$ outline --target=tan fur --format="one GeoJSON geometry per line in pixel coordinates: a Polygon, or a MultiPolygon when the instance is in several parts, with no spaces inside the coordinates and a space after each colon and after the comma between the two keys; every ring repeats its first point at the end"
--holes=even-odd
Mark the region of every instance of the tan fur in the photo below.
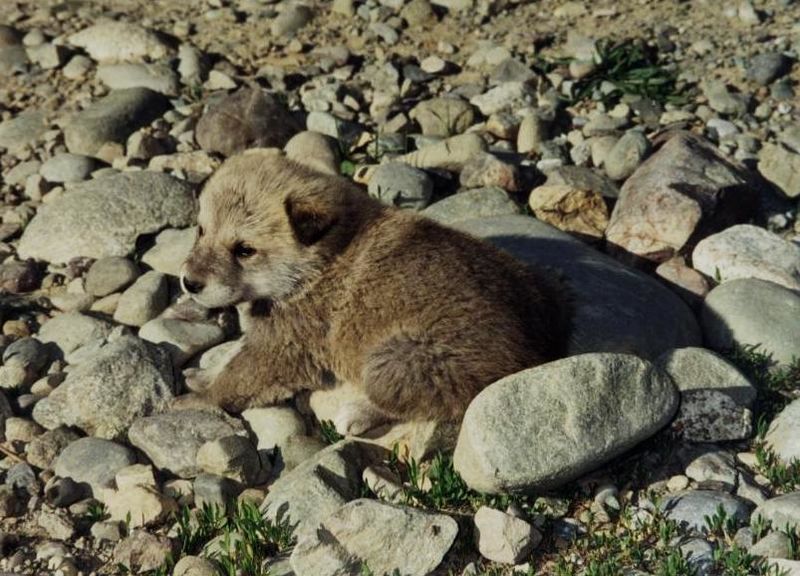
{"type": "Polygon", "coordinates": [[[319,390],[345,381],[357,387],[389,419],[459,419],[474,396],[487,385],[508,374],[558,358],[565,352],[570,312],[568,292],[553,272],[528,268],[493,246],[416,215],[385,207],[343,178],[321,175],[271,152],[243,154],[228,160],[210,180],[200,198],[199,225],[204,229],[185,265],[185,280],[205,287],[194,296],[206,306],[226,306],[259,299],[272,302],[268,315],[253,320],[239,352],[221,373],[215,374],[202,393],[211,401],[230,411],[281,402],[304,390],[319,390]],[[256,252],[237,260],[230,251],[242,241],[256,252]]]}

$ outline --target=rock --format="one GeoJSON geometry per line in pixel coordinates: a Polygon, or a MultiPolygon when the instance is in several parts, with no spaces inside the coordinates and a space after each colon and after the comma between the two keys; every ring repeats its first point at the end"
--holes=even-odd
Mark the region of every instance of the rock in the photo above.
{"type": "Polygon", "coordinates": [[[436,21],[435,16],[431,4],[428,0],[411,0],[402,7],[400,11],[400,15],[407,23],[411,27],[420,27],[436,21]]]}
{"type": "Polygon", "coordinates": [[[488,147],[485,141],[476,134],[462,134],[424,147],[416,151],[401,156],[395,159],[396,162],[402,162],[421,169],[438,169],[459,172],[472,156],[478,153],[487,151],[488,147]]]}
{"type": "Polygon", "coordinates": [[[136,459],[135,453],[127,447],[108,440],[90,437],[85,437],[74,441],[64,448],[57,458],[54,465],[54,472],[58,477],[71,479],[81,487],[87,495],[98,494],[104,489],[112,486],[116,475],[120,470],[135,463],[136,459]]]}
{"type": "Polygon", "coordinates": [[[25,162],[21,162],[9,170],[4,173],[4,182],[13,186],[23,186],[28,178],[29,177],[38,174],[42,164],[39,160],[30,160],[25,162]]]}
{"type": "Polygon", "coordinates": [[[470,103],[479,109],[484,116],[489,116],[496,113],[507,110],[513,111],[521,108],[530,106],[534,97],[534,91],[528,82],[512,81],[502,83],[490,89],[486,92],[470,99],[470,103]]]}
{"type": "Polygon", "coordinates": [[[31,110],[21,113],[11,119],[0,122],[0,148],[5,148],[11,152],[19,151],[19,150],[35,143],[43,137],[48,128],[45,115],[43,112],[31,110]]]}
{"type": "Polygon", "coordinates": [[[24,504],[13,489],[9,486],[3,483],[0,487],[0,519],[3,519],[17,516],[24,513],[25,508],[24,504]]]}
{"type": "Polygon", "coordinates": [[[753,513],[753,520],[759,519],[770,521],[774,530],[796,530],[800,525],[800,492],[793,492],[783,495],[777,496],[768,500],[759,506],[753,513]]]}
{"type": "Polygon", "coordinates": [[[206,506],[217,507],[221,509],[230,510],[242,491],[242,485],[232,479],[213,474],[202,473],[197,475],[194,481],[193,486],[195,505],[200,508],[206,506]]]}
{"type": "Polygon", "coordinates": [[[121,490],[129,487],[138,486],[155,488],[157,486],[152,466],[141,464],[134,464],[118,471],[115,477],[115,481],[117,489],[121,490]]]}
{"type": "Polygon", "coordinates": [[[632,175],[646,157],[650,151],[650,142],[644,134],[638,130],[632,130],[625,133],[614,145],[609,152],[604,161],[605,170],[609,177],[614,180],[623,180],[632,175]]]}
{"type": "Polygon", "coordinates": [[[788,73],[792,65],[792,61],[786,56],[779,52],[757,54],[752,57],[746,71],[747,78],[754,81],[760,85],[765,86],[788,73]]]}
{"type": "Polygon", "coordinates": [[[423,215],[446,225],[453,223],[472,219],[496,216],[521,214],[521,209],[509,196],[506,191],[495,187],[490,187],[463,191],[438,201],[421,211],[423,215]]]}
{"type": "Polygon", "coordinates": [[[286,439],[284,446],[280,447],[280,462],[283,466],[283,472],[287,472],[294,469],[304,462],[314,457],[321,451],[327,447],[322,441],[314,437],[308,436],[292,436],[286,439]]]}
{"type": "Polygon", "coordinates": [[[779,284],[793,290],[800,290],[800,245],[784,240],[779,236],[759,227],[743,223],[701,240],[697,245],[692,254],[694,268],[713,278],[717,278],[722,282],[742,278],[757,278],[779,284]]]}
{"type": "Polygon", "coordinates": [[[169,108],[169,103],[165,96],[146,88],[130,88],[112,92],[72,117],[64,130],[65,142],[69,151],[73,153],[94,156],[98,153],[103,145],[110,142],[124,144],[131,133],[159,117],[169,108]]]}
{"type": "Polygon", "coordinates": [[[669,378],[649,363],[631,355],[597,353],[575,356],[529,369],[504,378],[484,389],[471,403],[465,415],[454,456],[455,468],[472,489],[491,493],[541,490],[557,487],[590,471],[646,439],[667,424],[678,408],[679,395],[669,378]]]}
{"type": "Polygon", "coordinates": [[[578,166],[562,166],[552,170],[547,173],[547,179],[544,185],[567,185],[577,189],[588,190],[598,193],[605,198],[616,199],[619,195],[619,190],[615,184],[605,175],[599,172],[586,167],[578,166]]]}
{"type": "Polygon", "coordinates": [[[125,22],[104,21],[69,36],[68,41],[74,46],[82,48],[97,62],[124,62],[141,61],[145,59],[156,61],[170,55],[174,50],[156,33],[139,25],[125,22]]]}
{"type": "Polygon", "coordinates": [[[188,256],[195,242],[197,236],[196,227],[192,227],[180,230],[166,229],[159,233],[156,238],[155,245],[142,256],[142,262],[159,272],[179,278],[181,268],[188,256]]]}
{"type": "Polygon", "coordinates": [[[465,188],[499,187],[510,192],[515,192],[519,190],[519,171],[515,165],[505,162],[493,154],[481,152],[472,156],[463,166],[460,176],[460,184],[465,188]]]}
{"type": "Polygon", "coordinates": [[[143,326],[162,312],[168,306],[169,291],[165,275],[155,271],[149,271],[138,278],[133,285],[123,292],[118,302],[114,316],[114,320],[120,323],[132,326],[143,326]]]}
{"type": "Polygon", "coordinates": [[[189,322],[177,319],[167,318],[155,318],[142,326],[139,335],[143,340],[155,343],[168,350],[176,367],[181,367],[195,355],[220,343],[226,336],[225,332],[221,326],[205,322],[189,322]]]}
{"type": "Polygon", "coordinates": [[[187,86],[195,86],[201,84],[203,80],[207,77],[209,63],[202,52],[190,44],[181,44],[178,50],[179,65],[177,69],[183,83],[187,86]]]}
{"type": "Polygon", "coordinates": [[[28,462],[32,465],[45,470],[49,470],[54,463],[56,458],[67,446],[79,439],[79,435],[66,427],[60,427],[53,430],[44,432],[43,434],[33,439],[26,447],[26,457],[28,462]]]}
{"type": "Polygon", "coordinates": [[[562,184],[550,185],[546,184],[533,189],[529,198],[529,204],[537,218],[562,230],[595,239],[602,238],[608,223],[608,209],[602,196],[597,192],[592,190],[576,188],[562,184]]]}
{"type": "Polygon", "coordinates": [[[196,465],[205,472],[229,478],[246,486],[255,485],[261,475],[261,462],[256,449],[246,437],[231,435],[209,441],[203,444],[196,453],[196,465]]]}
{"type": "Polygon", "coordinates": [[[478,550],[483,557],[491,561],[507,564],[518,564],[530,555],[533,550],[542,541],[542,535],[533,527],[523,520],[497,510],[482,505],[476,513],[474,518],[475,530],[474,536],[478,550]]]}
{"type": "Polygon", "coordinates": [[[218,572],[215,564],[209,560],[198,556],[185,556],[176,563],[173,572],[173,576],[217,576],[218,572]]]}
{"type": "Polygon", "coordinates": [[[21,45],[22,35],[14,28],[8,25],[2,24],[0,27],[0,48],[4,48],[21,45]]]}
{"type": "Polygon", "coordinates": [[[282,449],[286,444],[287,440],[294,436],[304,436],[307,432],[305,422],[298,412],[291,407],[279,406],[274,407],[254,408],[244,411],[242,417],[246,423],[248,428],[257,441],[257,450],[271,450],[277,447],[282,449]]]}
{"type": "Polygon", "coordinates": [[[437,136],[447,138],[464,132],[475,122],[473,107],[467,102],[459,98],[441,97],[420,102],[410,113],[410,117],[419,124],[423,134],[427,136],[437,136]]]}
{"type": "Polygon", "coordinates": [[[272,23],[270,30],[272,35],[276,37],[291,37],[313,19],[314,13],[310,7],[300,4],[287,4],[284,9],[272,23]]]}
{"type": "Polygon", "coordinates": [[[384,204],[400,208],[419,211],[426,207],[429,203],[433,192],[433,183],[426,173],[411,166],[397,162],[391,162],[379,166],[374,172],[368,184],[368,193],[374,198],[378,199],[384,204]]]}
{"type": "Polygon", "coordinates": [[[195,136],[198,143],[206,152],[216,152],[228,157],[247,148],[258,148],[283,147],[293,135],[300,130],[290,113],[275,98],[259,88],[255,89],[242,89],[224,98],[208,109],[197,124],[195,136]]]}
{"type": "Polygon", "coordinates": [[[165,352],[135,337],[124,336],[101,347],[93,358],[82,363],[70,371],[65,381],[48,396],[37,403],[33,410],[33,418],[45,428],[52,429],[62,425],[76,426],[90,434],[101,438],[114,439],[123,437],[131,424],[137,418],[164,410],[172,400],[175,388],[171,364],[165,352]]]}
{"type": "Polygon", "coordinates": [[[23,46],[16,45],[0,48],[0,76],[9,77],[18,74],[26,73],[28,71],[29,61],[26,50],[23,46]]]}
{"type": "Polygon", "coordinates": [[[125,522],[132,528],[151,526],[162,523],[171,514],[177,512],[178,508],[174,500],[165,497],[152,487],[136,486],[128,486],[118,490],[110,489],[102,490],[98,497],[105,505],[110,521],[125,522]]]}
{"type": "Polygon", "coordinates": [[[147,64],[123,63],[121,64],[104,64],[99,66],[97,70],[97,78],[112,90],[135,88],[145,88],[169,96],[177,96],[180,89],[178,75],[168,66],[161,64],[147,64]]]}
{"type": "Polygon", "coordinates": [[[704,275],[687,266],[683,257],[675,256],[659,265],[654,272],[677,294],[688,304],[693,307],[699,306],[710,290],[709,282],[704,275]]]}
{"type": "Polygon", "coordinates": [[[686,468],[686,476],[699,483],[708,482],[717,482],[728,485],[731,489],[736,486],[738,474],[736,470],[733,456],[729,453],[721,450],[713,450],[699,456],[690,462],[686,468]]]}
{"type": "Polygon", "coordinates": [[[797,440],[800,429],[800,399],[795,399],[788,406],[784,407],[770,425],[765,438],[767,446],[772,449],[781,461],[788,465],[795,461],[800,461],[800,446],[797,440]]]}
{"type": "Polygon", "coordinates": [[[160,155],[152,157],[149,162],[148,169],[152,171],[165,172],[165,171],[178,172],[185,174],[187,180],[194,183],[199,183],[203,181],[215,171],[221,164],[220,160],[201,150],[160,155]]]}
{"type": "Polygon", "coordinates": [[[800,561],[781,559],[768,559],[767,564],[776,571],[776,573],[782,576],[800,576],[800,561]]]}
{"type": "Polygon", "coordinates": [[[388,574],[396,572],[410,576],[424,576],[431,573],[441,562],[453,544],[458,532],[458,526],[452,518],[411,508],[405,508],[373,500],[361,499],[342,506],[319,524],[317,529],[307,536],[299,538],[291,557],[291,568],[298,574],[314,574],[320,576],[349,575],[356,576],[362,572],[360,566],[367,565],[375,574],[388,574]]]}
{"type": "Polygon", "coordinates": [[[0,266],[0,289],[13,294],[17,294],[34,291],[41,285],[41,274],[39,266],[34,262],[29,260],[24,262],[12,261],[7,261],[0,266]]]}
{"type": "Polygon", "coordinates": [[[569,355],[587,352],[629,352],[653,360],[668,349],[698,345],[700,341],[699,329],[692,312],[678,297],[656,281],[592,249],[579,240],[544,223],[526,216],[506,216],[454,223],[454,227],[489,241],[524,262],[540,266],[550,266],[563,272],[575,295],[575,313],[569,347],[569,355]]]}
{"type": "Polygon", "coordinates": [[[65,263],[74,258],[83,256],[97,259],[109,256],[124,256],[132,252],[140,235],[153,233],[165,227],[185,227],[194,221],[196,209],[191,186],[170,176],[147,172],[120,174],[76,185],[69,193],[41,207],[26,228],[19,243],[18,252],[21,258],[34,258],[56,263],[65,263]]]}
{"type": "Polygon", "coordinates": [[[346,440],[324,449],[292,470],[283,474],[271,487],[262,505],[265,516],[273,520],[280,518],[288,518],[299,540],[307,536],[311,537],[319,525],[345,504],[359,497],[363,471],[368,464],[389,453],[374,446],[359,442],[346,440]]]}
{"type": "Polygon", "coordinates": [[[369,441],[390,450],[396,447],[404,454],[419,461],[423,461],[432,457],[439,453],[451,453],[455,447],[459,431],[459,425],[451,422],[423,421],[412,421],[410,422],[401,422],[385,427],[381,427],[369,433],[369,441]]]}
{"type": "Polygon", "coordinates": [[[131,426],[128,433],[130,443],[144,452],[157,468],[171,473],[182,478],[192,478],[200,472],[196,460],[197,451],[207,442],[235,434],[240,431],[227,421],[214,413],[195,410],[179,410],[138,419],[131,426]]]}
{"type": "Polygon", "coordinates": [[[666,260],[698,240],[698,233],[707,234],[751,218],[756,206],[757,190],[749,176],[743,169],[728,162],[711,146],[695,136],[682,132],[671,138],[634,173],[623,185],[606,231],[606,239],[620,251],[629,255],[659,262],[666,260]]]}
{"type": "Polygon", "coordinates": [[[41,167],[40,173],[48,182],[55,183],[68,183],[79,182],[88,179],[91,174],[96,168],[96,161],[90,157],[67,153],[63,153],[55,156],[44,162],[41,167]]]}
{"type": "Polygon", "coordinates": [[[704,337],[709,347],[720,352],[728,351],[734,347],[759,346],[760,351],[772,354],[774,362],[780,365],[789,365],[794,358],[800,357],[800,324],[796,320],[800,311],[800,296],[795,292],[773,283],[756,279],[738,279],[723,283],[710,292],[704,303],[701,315],[704,337]]]}
{"type": "Polygon", "coordinates": [[[690,347],[681,349],[673,350],[667,352],[656,360],[656,365],[668,374],[681,392],[700,390],[711,390],[718,391],[728,396],[738,405],[750,407],[756,399],[757,390],[750,382],[736,367],[719,355],[703,348],[690,347]]]}
{"type": "Polygon", "coordinates": [[[792,555],[791,550],[791,542],[788,536],[782,532],[771,532],[754,544],[748,551],[752,555],[765,557],[791,559],[792,555]]]}
{"type": "Polygon", "coordinates": [[[761,174],[789,198],[800,198],[800,155],[790,151],[781,146],[765,142],[759,154],[758,169],[761,174]]]}
{"type": "Polygon", "coordinates": [[[747,408],[741,406],[734,401],[724,392],[717,390],[699,389],[701,390],[687,390],[682,395],[680,410],[672,426],[684,440],[694,442],[718,442],[748,439],[752,434],[752,412],[747,408]]]}
{"type": "Polygon", "coordinates": [[[104,341],[111,333],[114,326],[109,322],[79,313],[68,313],[55,316],[44,324],[36,336],[41,342],[54,344],[62,355],[66,356],[83,346],[96,341],[104,341]]]}
{"type": "Polygon", "coordinates": [[[673,520],[685,529],[697,532],[702,532],[706,530],[705,516],[711,517],[716,514],[720,505],[729,518],[734,518],[740,525],[745,525],[749,522],[751,506],[746,502],[724,492],[699,490],[689,490],[666,496],[659,506],[665,514],[667,519],[673,520]]]}
{"type": "Polygon", "coordinates": [[[158,570],[175,552],[172,541],[167,537],[153,535],[143,530],[135,530],[132,534],[117,544],[114,549],[113,556],[113,561],[116,566],[123,566],[133,573],[142,574],[158,570]]]}
{"type": "Polygon", "coordinates": [[[82,79],[86,77],[91,69],[92,69],[93,63],[91,59],[82,55],[74,55],[69,61],[62,70],[64,77],[68,79],[75,80],[82,79]]]}
{"type": "Polygon", "coordinates": [[[45,43],[35,46],[30,46],[26,48],[26,52],[31,62],[39,65],[42,69],[49,70],[56,69],[63,65],[66,54],[63,46],[58,45],[51,43],[45,43]]]}
{"type": "Polygon", "coordinates": [[[101,297],[119,291],[133,283],[139,275],[140,271],[137,265],[127,258],[113,256],[96,260],[89,269],[85,278],[85,288],[88,293],[94,296],[101,297]]]}
{"type": "Polygon", "coordinates": [[[712,80],[704,83],[703,88],[704,93],[712,110],[725,115],[736,116],[741,116],[746,113],[749,107],[749,99],[746,95],[738,93],[732,93],[725,84],[724,82],[717,80],[712,80]]]}
{"type": "Polygon", "coordinates": [[[42,528],[49,537],[55,540],[64,541],[72,539],[75,533],[75,527],[70,520],[56,513],[45,512],[43,511],[39,513],[37,521],[40,528],[42,528]]]}
{"type": "Polygon", "coordinates": [[[522,154],[539,154],[541,151],[541,145],[547,138],[549,130],[548,124],[542,114],[534,112],[525,115],[520,123],[517,135],[517,151],[522,154]]]}
{"type": "Polygon", "coordinates": [[[309,131],[296,133],[287,143],[284,150],[287,157],[322,173],[336,176],[340,176],[340,156],[337,144],[333,139],[317,132],[309,131]]]}

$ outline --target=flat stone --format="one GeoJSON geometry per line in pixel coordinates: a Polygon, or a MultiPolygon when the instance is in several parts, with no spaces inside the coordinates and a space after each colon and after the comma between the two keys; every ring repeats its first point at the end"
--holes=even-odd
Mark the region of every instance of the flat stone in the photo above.
{"type": "Polygon", "coordinates": [[[593,190],[576,188],[564,184],[545,185],[532,189],[529,199],[529,204],[537,218],[566,232],[595,239],[602,238],[609,221],[608,209],[601,194],[593,190]]]}
{"type": "Polygon", "coordinates": [[[692,254],[692,260],[694,268],[722,282],[742,278],[756,278],[776,283],[793,290],[800,290],[800,245],[783,239],[779,236],[762,228],[748,224],[734,226],[704,239],[698,243],[692,254]]]}
{"type": "Polygon", "coordinates": [[[632,175],[649,153],[651,148],[650,143],[646,136],[640,130],[632,130],[625,133],[614,145],[610,150],[604,160],[604,165],[606,172],[611,179],[619,181],[627,178],[632,175]]]}
{"type": "Polygon", "coordinates": [[[475,530],[474,535],[478,550],[483,557],[491,561],[506,564],[518,564],[530,555],[533,550],[542,540],[542,535],[532,526],[527,522],[503,512],[483,506],[476,512],[474,519],[475,530]]]}
{"type": "Polygon", "coordinates": [[[521,108],[528,107],[532,104],[535,92],[530,84],[526,82],[514,81],[502,83],[490,89],[486,92],[470,99],[470,103],[479,109],[484,116],[489,116],[496,113],[507,110],[514,111],[521,108]]]}
{"type": "Polygon", "coordinates": [[[133,573],[144,574],[160,569],[176,552],[174,542],[165,536],[157,536],[141,529],[133,531],[131,535],[121,541],[114,547],[113,560],[115,566],[123,566],[133,573]]]}
{"type": "Polygon", "coordinates": [[[317,529],[307,536],[299,538],[291,557],[291,565],[296,574],[314,574],[318,576],[357,576],[362,573],[361,566],[366,565],[377,574],[389,574],[397,572],[410,576],[426,576],[437,568],[453,544],[458,532],[458,524],[449,516],[396,506],[374,500],[359,499],[342,506],[318,525],[317,529]]]}
{"type": "Polygon", "coordinates": [[[48,128],[45,113],[38,111],[26,111],[13,118],[0,123],[0,148],[5,148],[10,151],[16,151],[27,146],[35,143],[43,137],[48,128]]]}
{"type": "Polygon", "coordinates": [[[753,545],[748,551],[749,553],[757,556],[773,558],[782,558],[791,559],[792,554],[791,549],[791,542],[789,538],[785,533],[776,531],[768,534],[753,545]]]}
{"type": "Polygon", "coordinates": [[[304,131],[296,134],[286,143],[284,150],[287,157],[295,161],[310,167],[322,173],[339,177],[341,161],[337,142],[331,137],[312,131],[304,131]]]}
{"type": "Polygon", "coordinates": [[[125,256],[133,252],[139,235],[153,233],[165,227],[185,227],[194,221],[196,208],[191,186],[170,176],[154,173],[140,172],[136,173],[124,173],[76,185],[68,194],[42,206],[26,228],[19,243],[18,252],[21,258],[32,258],[57,263],[65,263],[74,258],[82,256],[98,259],[108,256],[125,256]]]}
{"type": "Polygon", "coordinates": [[[480,152],[488,151],[488,145],[478,134],[462,134],[423,147],[418,150],[401,156],[395,159],[396,162],[402,162],[421,169],[441,169],[456,172],[460,172],[471,157],[480,152]]]}
{"type": "Polygon", "coordinates": [[[701,314],[701,319],[705,340],[710,348],[722,352],[730,350],[735,346],[759,346],[761,351],[772,354],[774,362],[780,365],[789,365],[794,358],[800,357],[800,324],[796,320],[800,314],[800,294],[773,283],[756,279],[738,279],[723,283],[710,292],[705,301],[701,314]]]}
{"type": "Polygon", "coordinates": [[[474,122],[474,109],[469,103],[458,98],[451,98],[443,97],[422,101],[410,112],[410,117],[419,124],[424,135],[433,136],[448,137],[465,132],[474,122]]]}
{"type": "Polygon", "coordinates": [[[154,487],[128,486],[118,490],[110,489],[102,490],[97,498],[105,504],[110,521],[125,522],[132,528],[151,526],[163,523],[169,515],[178,511],[175,501],[162,495],[154,487]]]}
{"type": "Polygon", "coordinates": [[[364,467],[386,455],[388,451],[356,441],[342,441],[319,452],[290,471],[283,474],[271,487],[262,505],[262,511],[269,519],[288,518],[299,540],[307,536],[313,536],[319,525],[348,502],[358,498],[364,467]]]}
{"type": "Polygon", "coordinates": [[[598,171],[586,167],[578,166],[562,166],[552,170],[547,173],[547,179],[544,185],[564,185],[583,190],[590,190],[598,193],[605,198],[614,199],[618,197],[620,192],[618,187],[606,176],[598,171]]]}
{"type": "Polygon", "coordinates": [[[696,390],[713,390],[718,391],[730,397],[733,401],[742,406],[750,407],[756,399],[757,389],[750,382],[735,366],[719,355],[706,349],[697,347],[690,347],[668,351],[656,360],[656,365],[668,374],[681,392],[696,390]]]}
{"type": "Polygon", "coordinates": [[[176,277],[180,277],[180,270],[195,243],[197,232],[195,226],[181,230],[169,229],[164,230],[157,235],[155,245],[142,255],[142,262],[159,272],[176,277]]]}
{"type": "Polygon", "coordinates": [[[266,148],[275,147],[282,148],[295,133],[300,129],[287,109],[273,97],[258,87],[257,89],[241,89],[217,102],[206,111],[197,124],[195,136],[198,143],[206,152],[217,152],[228,157],[247,148],[266,148]]]}
{"type": "Polygon", "coordinates": [[[796,399],[782,409],[772,422],[765,437],[765,441],[783,463],[788,465],[796,461],[800,461],[800,442],[797,441],[800,436],[800,399],[796,399]]]}
{"type": "Polygon", "coordinates": [[[131,444],[143,451],[157,468],[171,473],[182,478],[192,478],[200,472],[196,460],[197,451],[206,442],[229,436],[241,431],[234,427],[230,422],[211,412],[192,410],[178,410],[138,419],[131,426],[128,432],[128,437],[131,444]]]}
{"type": "Polygon", "coordinates": [[[158,316],[168,306],[169,290],[166,278],[163,274],[155,271],[149,271],[141,276],[128,288],[122,294],[118,302],[114,316],[116,322],[132,326],[142,326],[158,316]]]}
{"type": "Polygon", "coordinates": [[[169,102],[165,96],[146,88],[129,88],[112,92],[103,98],[94,102],[87,108],[73,116],[64,130],[65,143],[70,152],[90,156],[96,155],[104,144],[109,143],[124,144],[129,136],[136,130],[158,118],[169,108],[169,102]]]}
{"type": "Polygon", "coordinates": [[[169,318],[156,318],[149,321],[142,326],[138,336],[144,340],[158,344],[170,353],[173,363],[176,367],[180,367],[197,354],[215,346],[224,340],[226,334],[223,328],[217,324],[205,322],[192,322],[169,318]]]}
{"type": "Polygon", "coordinates": [[[627,179],[623,185],[606,231],[606,238],[620,254],[632,258],[638,257],[658,262],[667,260],[696,241],[697,230],[706,234],[751,218],[756,208],[757,189],[749,174],[741,167],[730,163],[712,146],[696,136],[682,132],[671,138],[627,179]]]}
{"type": "Polygon", "coordinates": [[[667,350],[700,344],[700,333],[693,313],[680,298],[655,280],[602,254],[569,235],[535,219],[524,216],[507,216],[467,221],[453,224],[458,229],[487,240],[524,262],[539,266],[548,266],[563,272],[575,295],[575,313],[569,347],[569,355],[587,352],[629,352],[653,360],[667,350]]]}
{"type": "Polygon", "coordinates": [[[41,342],[54,344],[62,355],[67,355],[83,346],[95,341],[104,341],[112,332],[114,325],[106,321],[79,313],[66,313],[55,316],[43,324],[37,336],[41,342]]]}
{"type": "Polygon", "coordinates": [[[575,356],[535,367],[504,378],[484,389],[471,403],[464,418],[454,456],[454,466],[470,487],[479,491],[493,493],[542,490],[557,487],[594,469],[651,436],[668,423],[678,408],[679,396],[670,379],[648,362],[631,355],[596,353],[575,356]]]}
{"type": "Polygon", "coordinates": [[[686,529],[696,532],[704,532],[706,528],[705,516],[711,517],[715,515],[720,505],[729,517],[734,518],[742,525],[748,524],[752,506],[748,503],[724,492],[699,490],[689,490],[669,495],[661,502],[660,507],[668,519],[673,520],[686,529]]]}
{"type": "Polygon", "coordinates": [[[288,439],[294,436],[304,436],[307,432],[305,421],[294,408],[283,406],[253,408],[243,412],[242,417],[250,431],[257,441],[257,450],[271,450],[277,447],[282,449],[286,444],[288,439]]]}
{"type": "Polygon", "coordinates": [[[133,23],[110,21],[104,21],[69,36],[68,41],[74,46],[82,48],[95,60],[99,62],[121,62],[140,61],[147,59],[155,61],[170,55],[174,50],[155,32],[133,23]]]}
{"type": "Polygon", "coordinates": [[[781,146],[765,142],[759,154],[758,171],[768,180],[772,183],[789,198],[795,198],[800,197],[800,154],[795,153],[781,146]]]}
{"type": "Polygon", "coordinates": [[[495,187],[489,187],[462,191],[438,201],[421,211],[422,215],[446,225],[471,219],[520,214],[522,210],[510,197],[505,190],[495,187]]]}
{"type": "MultiPolygon", "coordinates": [[[[257,450],[247,437],[232,435],[205,442],[198,450],[196,457],[197,466],[206,473],[213,474],[234,480],[245,486],[252,486],[256,484],[262,474],[262,465],[257,450]]],[[[270,469],[266,469],[267,474],[270,469]]]]}
{"type": "Polygon", "coordinates": [[[681,394],[681,404],[680,409],[672,425],[673,429],[686,441],[697,442],[718,442],[749,439],[752,435],[752,413],[749,409],[739,405],[724,392],[717,390],[699,389],[701,390],[687,390],[681,394]]]}
{"type": "Polygon", "coordinates": [[[86,437],[77,440],[66,446],[55,461],[54,471],[57,476],[63,478],[69,478],[85,488],[88,494],[97,494],[103,489],[113,486],[116,474],[122,469],[136,463],[136,455],[130,448],[114,442],[98,438],[86,437]]]}
{"type": "Polygon", "coordinates": [[[97,70],[97,78],[112,90],[135,88],[145,88],[169,96],[177,96],[180,89],[180,84],[178,76],[170,67],[162,64],[148,64],[122,63],[120,64],[101,64],[97,70]]]}
{"type": "Polygon", "coordinates": [[[108,257],[97,260],[89,269],[85,278],[85,290],[93,296],[102,297],[118,291],[128,286],[136,280],[140,273],[138,266],[133,261],[123,257],[108,257]]]}
{"type": "Polygon", "coordinates": [[[720,450],[713,450],[700,455],[691,461],[686,468],[686,476],[697,482],[717,482],[728,485],[732,488],[736,486],[738,475],[735,466],[733,455],[727,452],[720,450]]]}
{"type": "Polygon", "coordinates": [[[172,400],[175,389],[172,367],[165,352],[135,337],[124,336],[106,344],[97,351],[93,358],[82,363],[70,371],[65,381],[48,396],[37,403],[33,410],[33,418],[45,428],[52,429],[62,425],[75,426],[94,436],[110,439],[123,438],[131,424],[136,419],[165,409],[172,400]]]}

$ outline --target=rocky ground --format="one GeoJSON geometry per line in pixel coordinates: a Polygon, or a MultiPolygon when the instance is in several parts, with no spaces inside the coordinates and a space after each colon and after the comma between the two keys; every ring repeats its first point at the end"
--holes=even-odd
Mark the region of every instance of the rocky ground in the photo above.
{"type": "Polygon", "coordinates": [[[0,574],[329,575],[757,575],[800,574],[800,105],[800,4],[787,0],[730,2],[692,1],[335,0],[331,3],[260,0],[92,0],[0,2],[0,323],[0,574]],[[283,147],[288,156],[359,182],[370,195],[485,238],[523,260],[561,268],[576,292],[576,320],[569,358],[511,376],[491,386],[473,402],[461,426],[417,423],[374,432],[373,443],[339,437],[330,416],[346,390],[237,415],[170,408],[184,390],[182,369],[215,366],[240,335],[235,312],[205,310],[181,296],[176,275],[194,239],[195,192],[226,156],[249,147],[283,147]]]}

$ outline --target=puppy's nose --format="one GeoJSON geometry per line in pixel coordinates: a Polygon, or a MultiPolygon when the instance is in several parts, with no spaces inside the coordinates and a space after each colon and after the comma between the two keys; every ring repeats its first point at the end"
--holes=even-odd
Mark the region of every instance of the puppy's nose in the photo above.
{"type": "Polygon", "coordinates": [[[181,283],[184,290],[188,293],[193,294],[197,294],[203,289],[204,285],[202,282],[191,279],[185,275],[181,277],[181,283]]]}

